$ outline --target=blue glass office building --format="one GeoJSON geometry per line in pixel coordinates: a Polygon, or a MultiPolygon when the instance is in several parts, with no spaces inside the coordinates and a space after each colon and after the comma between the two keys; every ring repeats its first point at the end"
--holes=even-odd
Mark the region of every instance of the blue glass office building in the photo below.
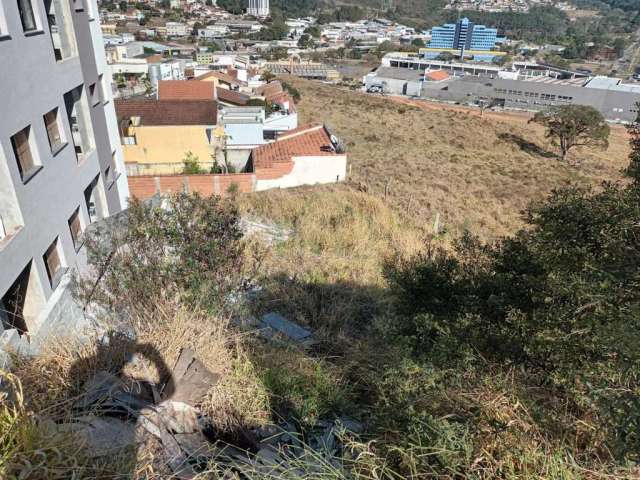
{"type": "MultiPolygon", "coordinates": [[[[432,38],[427,49],[456,50],[460,51],[461,55],[469,51],[489,51],[494,49],[497,35],[497,29],[475,24],[467,18],[463,18],[454,24],[446,24],[441,26],[433,27],[431,32],[432,38]]],[[[437,56],[438,52],[427,52],[427,55],[432,54],[437,56]]]]}

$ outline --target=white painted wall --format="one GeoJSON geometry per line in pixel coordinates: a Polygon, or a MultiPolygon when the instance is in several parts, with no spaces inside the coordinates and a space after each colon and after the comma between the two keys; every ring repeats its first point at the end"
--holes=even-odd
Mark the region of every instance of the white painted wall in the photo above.
{"type": "Polygon", "coordinates": [[[294,165],[291,173],[280,178],[271,180],[257,180],[256,190],[259,191],[275,188],[287,188],[305,185],[309,185],[333,183],[346,180],[346,173],[347,159],[346,155],[337,155],[333,156],[301,157],[293,157],[294,165]]]}

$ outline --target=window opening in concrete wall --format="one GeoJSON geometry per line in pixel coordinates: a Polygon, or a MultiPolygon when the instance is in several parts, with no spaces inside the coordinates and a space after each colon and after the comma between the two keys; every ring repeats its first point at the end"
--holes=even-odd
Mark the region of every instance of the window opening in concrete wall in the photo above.
{"type": "Polygon", "coordinates": [[[37,11],[35,5],[29,0],[17,0],[18,8],[22,26],[25,33],[29,33],[36,32],[41,30],[37,16],[37,11]]]}
{"type": "Polygon", "coordinates": [[[81,162],[95,147],[92,125],[86,95],[81,85],[73,90],[64,95],[64,99],[67,112],[68,121],[71,129],[72,137],[78,161],[81,162]]]}
{"type": "Polygon", "coordinates": [[[83,227],[82,220],[80,212],[80,207],[78,207],[71,216],[68,221],[69,228],[75,249],[78,250],[82,244],[82,239],[83,227]]]}
{"type": "Polygon", "coordinates": [[[9,171],[9,166],[3,150],[2,145],[0,145],[0,242],[19,229],[23,224],[23,220],[17,199],[14,186],[9,171]]]}
{"type": "Polygon", "coordinates": [[[99,180],[99,175],[94,178],[94,179],[87,187],[84,192],[85,203],[90,222],[91,223],[107,216],[106,206],[106,201],[102,184],[99,180]]]}
{"type": "Polygon", "coordinates": [[[0,0],[0,40],[9,38],[9,34],[8,27],[6,19],[6,15],[4,10],[3,1],[5,0],[0,0]]]}
{"type": "Polygon", "coordinates": [[[17,329],[20,334],[24,334],[34,327],[38,316],[45,303],[44,295],[39,280],[37,272],[31,260],[7,291],[0,299],[0,318],[3,328],[8,329],[17,329]]]}
{"type": "Polygon", "coordinates": [[[66,142],[63,135],[63,131],[61,128],[60,117],[58,108],[57,107],[52,110],[43,116],[49,142],[52,152],[57,152],[66,142]]]}
{"type": "Polygon", "coordinates": [[[40,170],[41,166],[30,125],[11,136],[11,141],[14,153],[23,183],[28,180],[40,170]]]}
{"type": "Polygon", "coordinates": [[[56,289],[65,271],[63,260],[58,239],[56,236],[56,238],[44,253],[43,258],[52,290],[56,289]]]}
{"type": "Polygon", "coordinates": [[[56,61],[61,61],[77,55],[77,46],[71,18],[71,11],[67,2],[63,0],[45,0],[44,3],[51,38],[56,61]]]}
{"type": "Polygon", "coordinates": [[[104,78],[103,74],[99,74],[98,77],[97,87],[98,91],[98,97],[100,102],[105,103],[106,101],[106,94],[104,86],[104,78]]]}
{"type": "Polygon", "coordinates": [[[121,174],[118,172],[117,165],[116,153],[117,152],[113,151],[111,157],[109,166],[105,170],[105,182],[108,189],[110,189],[117,180],[121,174]]]}
{"type": "Polygon", "coordinates": [[[96,83],[93,83],[89,85],[89,95],[91,102],[93,106],[97,105],[100,101],[98,92],[97,85],[96,83]]]}

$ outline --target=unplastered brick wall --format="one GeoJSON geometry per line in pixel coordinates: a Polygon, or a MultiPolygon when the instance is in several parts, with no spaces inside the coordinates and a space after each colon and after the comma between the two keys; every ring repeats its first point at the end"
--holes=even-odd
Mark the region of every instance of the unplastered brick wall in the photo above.
{"type": "Polygon", "coordinates": [[[128,176],[130,195],[141,200],[150,198],[157,194],[164,194],[182,192],[196,192],[204,196],[217,195],[225,196],[230,190],[235,190],[240,193],[249,193],[255,191],[256,175],[252,173],[242,173],[238,174],[213,174],[191,175],[128,176]]]}

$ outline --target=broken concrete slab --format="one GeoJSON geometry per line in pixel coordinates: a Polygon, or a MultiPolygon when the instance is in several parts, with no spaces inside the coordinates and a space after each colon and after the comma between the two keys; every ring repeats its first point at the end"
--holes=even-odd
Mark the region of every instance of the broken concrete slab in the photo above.
{"type": "Polygon", "coordinates": [[[272,312],[264,315],[261,319],[261,324],[263,328],[270,329],[274,332],[280,333],[292,340],[298,342],[302,342],[311,338],[312,332],[287,319],[283,316],[276,312],[272,312]]]}
{"type": "Polygon", "coordinates": [[[185,403],[194,406],[198,404],[212,387],[219,381],[220,375],[212,372],[199,360],[196,358],[195,353],[190,349],[186,348],[181,350],[169,380],[162,393],[162,399],[185,403]]]}
{"type": "Polygon", "coordinates": [[[69,429],[83,440],[86,446],[86,452],[93,457],[106,457],[121,452],[125,449],[136,444],[136,430],[134,424],[116,418],[106,417],[87,416],[74,419],[74,423],[71,424],[69,429]]]}

